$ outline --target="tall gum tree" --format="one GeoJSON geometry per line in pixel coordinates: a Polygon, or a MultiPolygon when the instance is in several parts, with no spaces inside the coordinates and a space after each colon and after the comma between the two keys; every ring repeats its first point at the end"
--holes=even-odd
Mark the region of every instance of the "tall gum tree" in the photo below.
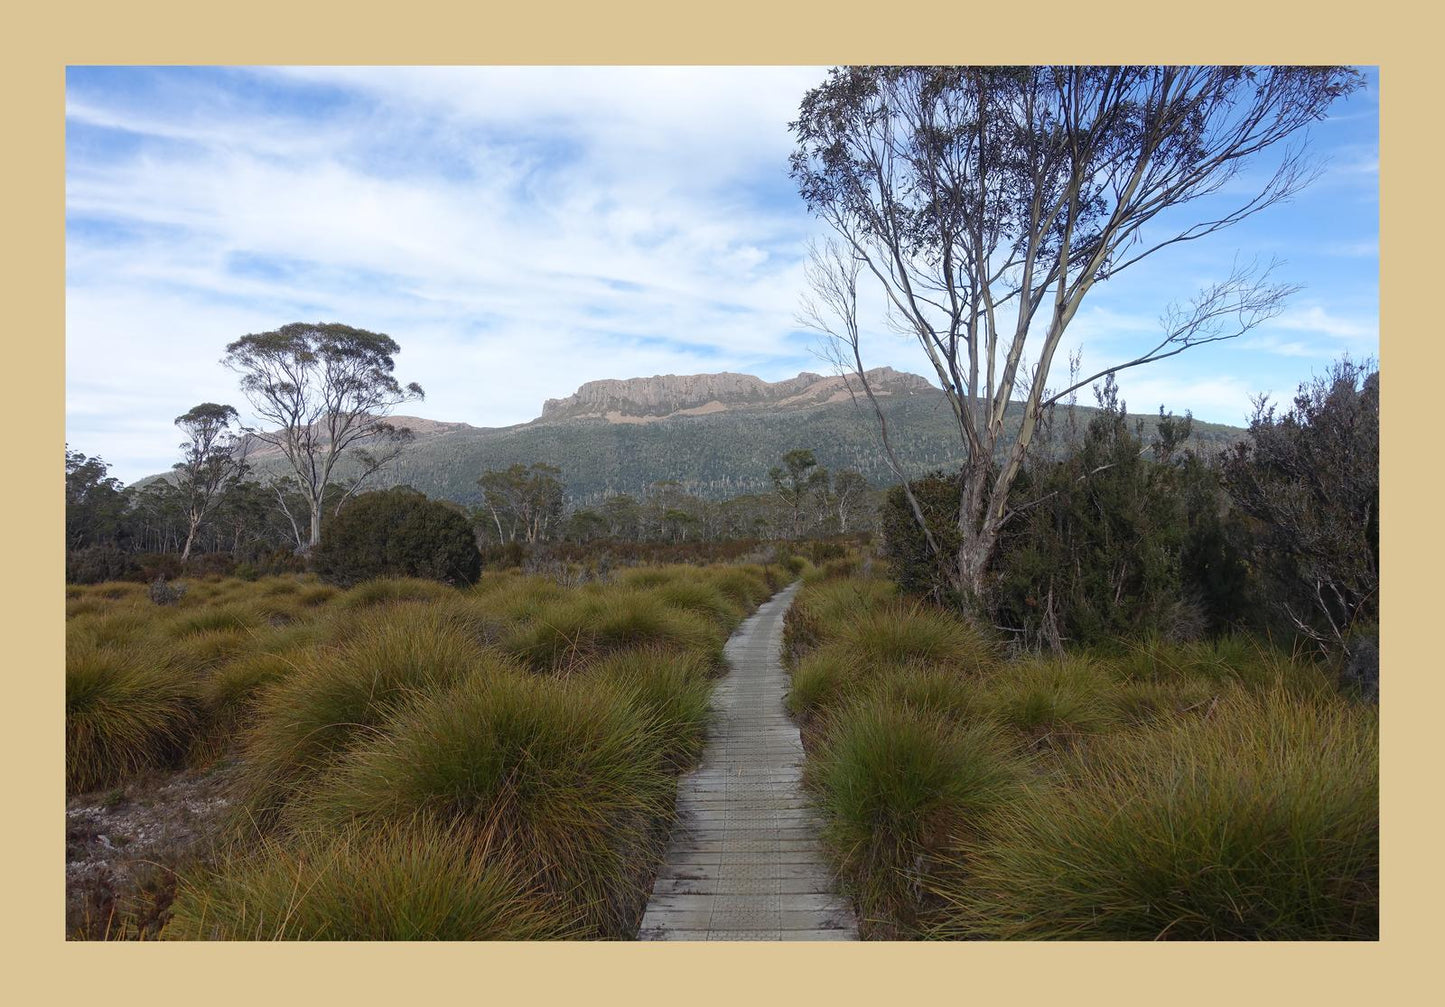
{"type": "Polygon", "coordinates": [[[341,459],[349,454],[361,469],[336,505],[337,509],[379,469],[395,457],[410,438],[410,430],[392,425],[384,418],[400,403],[425,397],[420,384],[401,385],[393,376],[394,356],[401,348],[391,337],[336,323],[292,323],[270,332],[246,335],[228,345],[222,364],[240,375],[242,388],[262,426],[244,428],[255,441],[278,448],[286,459],[309,509],[309,550],[320,544],[325,492],[341,459]]]}
{"type": "Polygon", "coordinates": [[[195,406],[173,421],[187,436],[181,444],[183,459],[174,466],[177,486],[182,497],[187,525],[187,531],[181,557],[182,564],[187,562],[198,531],[203,523],[221,501],[224,493],[242,476],[245,466],[244,442],[239,438],[239,417],[235,409],[229,405],[206,402],[195,406]]]}
{"type": "Polygon", "coordinates": [[[1361,75],[1346,67],[853,67],[837,68],[801,102],[790,171],[809,210],[831,227],[833,238],[812,250],[803,321],[833,339],[838,359],[873,407],[893,473],[904,482],[908,503],[947,579],[966,601],[980,606],[986,594],[986,574],[1009,516],[1009,494],[1046,409],[1105,376],[1238,335],[1278,313],[1294,287],[1270,281],[1274,264],[1234,264],[1223,278],[1163,314],[1157,346],[1051,391],[1046,383],[1065,332],[1091,289],[1164,248],[1218,232],[1293,195],[1319,173],[1305,154],[1304,132],[1333,102],[1363,85],[1361,75]],[[952,409],[962,453],[957,552],[941,549],[908,485],[865,371],[858,306],[859,279],[865,275],[882,291],[892,325],[917,339],[952,409]],[[1268,160],[1268,176],[1227,209],[1184,214],[1181,206],[1248,182],[1244,168],[1268,160]],[[1020,412],[1017,428],[1005,431],[1005,410],[1020,412]]]}

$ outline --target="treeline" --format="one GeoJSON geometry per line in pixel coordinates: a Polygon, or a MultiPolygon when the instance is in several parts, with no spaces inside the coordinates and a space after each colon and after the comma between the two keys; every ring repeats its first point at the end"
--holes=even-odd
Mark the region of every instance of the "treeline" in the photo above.
{"type": "MultiPolygon", "coordinates": [[[[535,464],[485,472],[477,481],[483,504],[472,509],[450,501],[435,501],[467,519],[476,546],[500,557],[499,547],[614,544],[671,545],[815,538],[872,531],[881,494],[852,469],[832,473],[817,463],[810,450],[794,450],[771,472],[775,491],[714,501],[686,492],[674,481],[658,481],[642,495],[607,494],[593,507],[569,507],[564,473],[554,466],[535,464]]],[[[304,568],[307,543],[307,500],[293,480],[255,481],[243,462],[219,485],[200,520],[192,528],[194,492],[184,478],[159,479],[123,488],[103,460],[66,449],[66,514],[67,580],[77,583],[174,577],[183,570],[250,575],[304,568]]],[[[327,484],[323,498],[325,532],[368,494],[353,495],[349,481],[327,484]]]]}
{"type": "MultiPolygon", "coordinates": [[[[1372,648],[1379,612],[1378,369],[1346,359],[1304,385],[1284,412],[1260,400],[1244,441],[1221,451],[1203,452],[1189,445],[1192,419],[1161,415],[1149,440],[1109,381],[1099,392],[1100,410],[1083,427],[1065,410],[1053,417],[1046,436],[1065,447],[1028,465],[1012,490],[1004,541],[991,567],[986,605],[993,622],[1028,646],[1059,648],[1151,634],[1181,641],[1245,629],[1301,639],[1328,652],[1353,656],[1372,648]]],[[[943,560],[929,546],[899,486],[889,491],[880,517],[887,552],[903,588],[944,598],[948,593],[947,560],[956,550],[959,479],[941,471],[912,483],[943,560]]]]}
{"type": "Polygon", "coordinates": [[[718,501],[687,492],[673,480],[654,481],[643,494],[608,493],[592,506],[568,508],[564,473],[554,465],[536,464],[486,472],[478,481],[484,502],[474,512],[479,540],[484,544],[563,542],[584,544],[602,541],[658,543],[713,542],[746,539],[801,539],[873,530],[880,494],[857,471],[845,469],[835,473],[818,464],[811,449],[790,450],[768,474],[775,491],[765,494],[744,494],[718,501]]]}

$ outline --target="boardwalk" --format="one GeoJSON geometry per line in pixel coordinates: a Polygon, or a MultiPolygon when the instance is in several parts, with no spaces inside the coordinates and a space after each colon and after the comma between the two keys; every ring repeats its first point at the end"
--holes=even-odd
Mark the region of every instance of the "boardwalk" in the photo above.
{"type": "Polygon", "coordinates": [[[855,940],[857,931],[850,909],[837,892],[818,839],[819,823],[801,795],[800,780],[803,753],[799,733],[784,712],[785,675],[779,661],[783,617],[797,589],[796,584],[768,601],[734,633],[726,648],[731,670],[715,689],[713,703],[717,719],[700,767],[679,781],[678,823],[638,934],[641,940],[855,940]]]}

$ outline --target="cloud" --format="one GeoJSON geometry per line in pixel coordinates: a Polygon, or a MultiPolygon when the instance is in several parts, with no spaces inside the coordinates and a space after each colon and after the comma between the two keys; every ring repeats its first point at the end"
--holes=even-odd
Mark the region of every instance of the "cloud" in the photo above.
{"type": "Polygon", "coordinates": [[[1378,319],[1358,317],[1351,318],[1338,315],[1317,304],[1303,308],[1287,310],[1269,324],[1268,328],[1321,334],[1337,340],[1358,344],[1379,341],[1378,319]]]}
{"type": "MultiPolygon", "coordinates": [[[[73,447],[116,463],[115,474],[128,480],[169,466],[176,438],[169,419],[206,398],[242,406],[235,378],[217,363],[230,340],[296,320],[334,320],[391,334],[401,345],[396,374],[426,387],[425,416],[493,427],[535,418],[543,402],[595,378],[735,369],[774,379],[819,366],[797,324],[805,241],[823,230],[804,210],[787,175],[788,128],[802,94],[825,74],[810,68],[445,67],[441,68],[113,69],[70,72],[67,91],[67,435],[73,447]]],[[[1094,368],[1115,362],[1158,331],[1157,312],[1182,274],[1177,265],[1100,287],[1071,326],[1052,384],[1072,349],[1083,345],[1094,368]]],[[[1274,325],[1275,356],[1320,339],[1367,344],[1379,338],[1373,320],[1322,295],[1317,304],[1274,325]]],[[[871,320],[870,364],[929,371],[920,349],[871,320]]],[[[1353,134],[1337,156],[1354,164],[1374,153],[1353,134]]],[[[1213,268],[1201,245],[1197,268],[1213,268]]],[[[1369,221],[1346,233],[1371,233],[1369,221]]]]}

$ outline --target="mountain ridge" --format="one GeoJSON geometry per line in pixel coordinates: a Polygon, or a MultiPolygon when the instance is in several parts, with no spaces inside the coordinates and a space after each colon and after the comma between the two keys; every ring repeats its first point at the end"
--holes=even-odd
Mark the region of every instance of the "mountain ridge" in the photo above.
{"type": "MultiPolygon", "coordinates": [[[[387,417],[391,424],[413,428],[414,441],[370,482],[376,489],[405,483],[432,496],[471,506],[482,502],[477,480],[487,470],[542,462],[561,469],[570,505],[592,506],[609,494],[641,494],[658,481],[672,481],[685,491],[711,500],[772,491],[768,473],[789,449],[812,449],[820,465],[833,470],[851,467],[880,487],[897,481],[880,445],[877,420],[867,402],[850,394],[847,378],[806,373],[776,382],[725,372],[717,375],[669,375],[588,382],[570,397],[548,400],[537,419],[505,427],[483,427],[398,415],[387,417]]],[[[956,422],[941,391],[919,376],[882,367],[868,374],[908,477],[958,466],[960,453],[956,422]]],[[[1241,428],[1195,421],[1195,445],[1227,444],[1244,435],[1241,428]]],[[[258,477],[282,473],[285,464],[276,448],[256,447],[249,456],[258,477]]],[[[1015,404],[1005,414],[1006,433],[1016,428],[1022,408],[1015,404]]],[[[1096,411],[1090,407],[1077,407],[1080,429],[1096,411]]],[[[1141,416],[1147,437],[1157,422],[1157,415],[1141,416]]],[[[355,471],[343,461],[335,477],[345,479],[355,471]]]]}

